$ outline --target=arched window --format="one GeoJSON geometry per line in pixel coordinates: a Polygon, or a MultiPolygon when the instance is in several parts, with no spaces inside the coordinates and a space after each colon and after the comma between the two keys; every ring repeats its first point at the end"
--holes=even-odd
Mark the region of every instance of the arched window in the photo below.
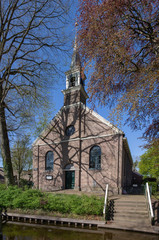
{"type": "Polygon", "coordinates": [[[101,167],[101,148],[98,146],[96,145],[92,147],[90,151],[90,155],[89,166],[90,169],[100,169],[101,167]]]}
{"type": "Polygon", "coordinates": [[[53,153],[52,151],[48,151],[46,154],[45,159],[45,170],[53,170],[53,164],[54,160],[53,153]]]}
{"type": "Polygon", "coordinates": [[[75,77],[71,77],[70,82],[70,87],[76,86],[75,85],[75,77]]]}

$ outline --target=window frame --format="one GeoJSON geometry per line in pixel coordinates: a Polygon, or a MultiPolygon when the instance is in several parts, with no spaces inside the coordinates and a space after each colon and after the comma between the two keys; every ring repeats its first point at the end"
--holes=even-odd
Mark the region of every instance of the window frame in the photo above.
{"type": "Polygon", "coordinates": [[[72,136],[75,132],[75,126],[74,125],[70,125],[66,127],[65,131],[65,135],[68,137],[72,136]],[[70,129],[71,127],[71,131],[70,133],[70,129]]]}
{"type": "Polygon", "coordinates": [[[70,87],[75,87],[76,85],[76,77],[75,76],[71,76],[70,81],[70,87]]]}
{"type": "Polygon", "coordinates": [[[45,157],[45,170],[48,171],[53,171],[54,169],[54,155],[53,151],[50,151],[50,150],[46,152],[45,157]],[[52,168],[48,168],[50,167],[46,165],[48,165],[47,162],[48,162],[47,157],[49,153],[52,153],[52,159],[53,157],[52,161],[53,159],[52,168]]]}
{"type": "Polygon", "coordinates": [[[101,154],[102,156],[101,147],[99,145],[95,145],[91,147],[89,154],[89,169],[92,170],[101,170],[101,154]],[[98,147],[100,151],[100,155],[96,156],[98,155],[94,156],[95,158],[95,162],[93,163],[94,162],[90,159],[93,157],[91,153],[92,153],[93,148],[96,148],[94,147],[98,147]],[[94,167],[90,166],[94,164],[95,166],[94,167]],[[100,159],[97,159],[97,156],[99,158],[100,156],[100,159]]]}

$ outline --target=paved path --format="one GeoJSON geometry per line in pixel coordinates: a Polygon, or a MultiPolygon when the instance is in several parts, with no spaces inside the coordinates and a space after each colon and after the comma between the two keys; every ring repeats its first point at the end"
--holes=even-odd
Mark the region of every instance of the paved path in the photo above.
{"type": "Polygon", "coordinates": [[[101,191],[96,191],[98,192],[92,191],[94,192],[89,192],[81,191],[73,189],[65,189],[63,190],[58,190],[50,192],[50,193],[57,194],[66,194],[71,195],[69,194],[82,195],[84,194],[90,196],[92,195],[101,196],[105,197],[104,196],[104,190],[103,192],[101,191]]]}
{"type": "Polygon", "coordinates": [[[124,225],[120,225],[119,223],[119,225],[115,223],[111,224],[113,223],[110,223],[106,224],[100,224],[99,223],[98,228],[105,229],[110,229],[121,230],[128,231],[139,232],[144,233],[159,234],[159,227],[155,226],[149,226],[148,228],[140,226],[138,228],[135,224],[135,226],[132,225],[131,227],[130,225],[125,223],[124,225]]]}

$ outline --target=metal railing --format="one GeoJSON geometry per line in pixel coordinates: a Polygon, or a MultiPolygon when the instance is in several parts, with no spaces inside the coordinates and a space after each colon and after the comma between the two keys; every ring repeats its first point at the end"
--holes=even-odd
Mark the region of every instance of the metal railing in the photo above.
{"type": "Polygon", "coordinates": [[[106,210],[108,197],[108,184],[106,184],[105,194],[105,198],[103,212],[104,218],[105,220],[106,210]]]}
{"type": "Polygon", "coordinates": [[[147,181],[145,191],[146,201],[149,213],[150,220],[152,225],[153,225],[154,221],[154,215],[151,202],[150,191],[149,186],[147,181]]]}

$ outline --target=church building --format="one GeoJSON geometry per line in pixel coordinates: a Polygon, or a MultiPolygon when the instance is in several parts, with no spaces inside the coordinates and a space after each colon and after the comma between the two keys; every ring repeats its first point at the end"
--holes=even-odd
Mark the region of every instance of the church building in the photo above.
{"type": "Polygon", "coordinates": [[[127,140],[122,131],[101,116],[97,113],[86,106],[86,101],[88,96],[85,90],[85,75],[82,70],[78,48],[75,40],[74,48],[70,70],[66,72],[66,89],[61,91],[64,95],[64,102],[63,106],[34,142],[33,145],[33,177],[34,187],[46,191],[52,191],[66,189],[73,189],[81,191],[104,191],[107,183],[109,185],[109,190],[110,194],[120,194],[130,186],[132,182],[132,159],[127,140]]]}

